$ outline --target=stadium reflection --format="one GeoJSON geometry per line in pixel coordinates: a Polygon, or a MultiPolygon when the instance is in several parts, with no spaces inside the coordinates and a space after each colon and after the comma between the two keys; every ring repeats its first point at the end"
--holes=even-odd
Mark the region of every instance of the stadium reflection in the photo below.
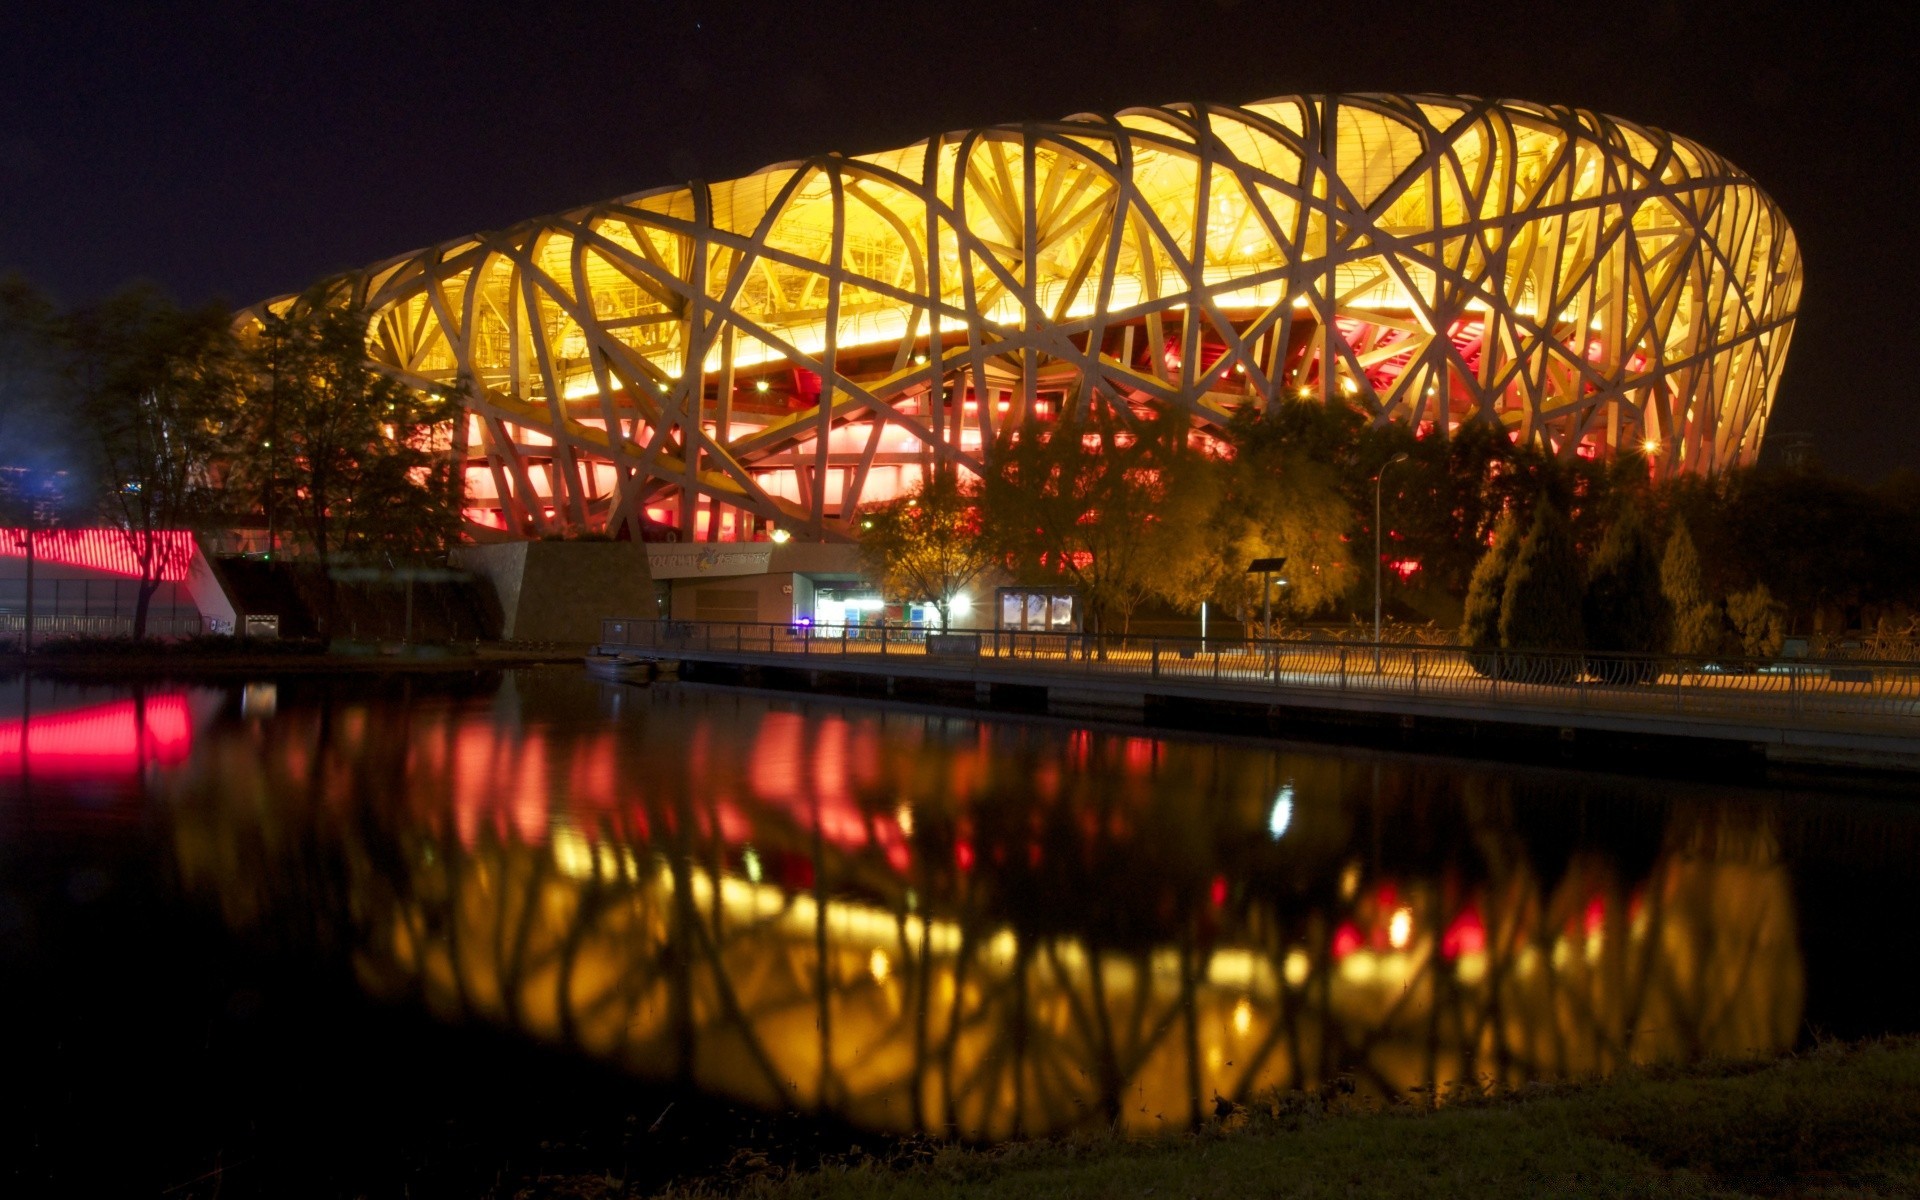
{"type": "Polygon", "coordinates": [[[1786,1047],[1797,1037],[1805,988],[1788,873],[1768,808],[1705,798],[1652,800],[1631,783],[1191,741],[675,688],[636,690],[535,677],[484,704],[364,702],[282,708],[274,720],[227,727],[166,782],[182,879],[240,927],[264,933],[298,923],[350,948],[363,987],[455,1020],[484,1020],[656,1077],[757,1104],[829,1112],[881,1130],[933,1129],[986,1138],[1114,1121],[1142,1129],[1183,1123],[1276,1086],[1403,1093],[1603,1072],[1622,1064],[1786,1047]]]}

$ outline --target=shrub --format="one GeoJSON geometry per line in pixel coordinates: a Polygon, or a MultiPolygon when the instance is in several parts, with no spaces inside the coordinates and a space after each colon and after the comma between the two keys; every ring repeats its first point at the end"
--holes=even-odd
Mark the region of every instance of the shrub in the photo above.
{"type": "Polygon", "coordinates": [[[1779,653],[1784,641],[1785,606],[1776,600],[1764,583],[1728,597],[1726,604],[1727,621],[1731,627],[1730,650],[1749,657],[1771,657],[1779,653]]]}

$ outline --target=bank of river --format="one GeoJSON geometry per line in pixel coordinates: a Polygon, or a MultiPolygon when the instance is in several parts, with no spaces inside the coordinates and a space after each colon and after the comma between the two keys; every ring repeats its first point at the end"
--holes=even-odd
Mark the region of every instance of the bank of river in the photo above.
{"type": "MultiPolygon", "coordinates": [[[[1379,1106],[1464,1085],[1505,1092],[1651,1065],[1802,1051],[1819,1039],[1920,1033],[1907,975],[1920,950],[1920,901],[1910,883],[1920,812],[1895,799],[1574,772],[680,684],[641,688],[595,682],[573,666],[491,674],[271,677],[216,684],[15,679],[0,690],[0,1018],[16,1034],[0,1131],[0,1178],[9,1194],[484,1196],[612,1177],[634,1192],[865,1152],[893,1159],[956,1142],[982,1151],[938,1168],[994,1172],[1074,1151],[1046,1139],[1206,1130],[1219,1112],[1292,1092],[1379,1106]],[[1038,1137],[1043,1148],[996,1155],[990,1147],[1038,1137]]],[[[1215,1149],[1208,1140],[1173,1149],[1107,1145],[1128,1163],[1215,1149]]],[[[1339,1122],[1294,1109],[1316,1138],[1353,1139],[1339,1122]]]]}
{"type": "MultiPolygon", "coordinates": [[[[674,1196],[739,1196],[767,1200],[1061,1200],[1127,1197],[1407,1198],[1471,1197],[1475,1200],[1531,1200],[1543,1196],[1718,1198],[1818,1196],[1895,1200],[1920,1194],[1920,1041],[1899,1039],[1851,1045],[1831,1043],[1788,1059],[1628,1071],[1607,1080],[1533,1087],[1516,1094],[1378,1109],[1317,1097],[1279,1095],[1221,1115],[1196,1134],[1147,1140],[1105,1136],[1037,1142],[992,1151],[916,1147],[887,1159],[861,1155],[794,1172],[749,1156],[725,1174],[672,1190],[674,1196]]],[[[603,1175],[537,1180],[526,1196],[619,1196],[617,1180],[603,1175]]]]}

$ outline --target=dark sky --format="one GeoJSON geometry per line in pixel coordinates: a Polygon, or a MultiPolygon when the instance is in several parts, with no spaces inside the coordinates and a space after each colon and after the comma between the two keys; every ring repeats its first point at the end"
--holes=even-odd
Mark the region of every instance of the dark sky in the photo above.
{"type": "Polygon", "coordinates": [[[1800,236],[1808,274],[1801,319],[1772,429],[1810,432],[1826,465],[1867,479],[1913,461],[1920,425],[1914,390],[1915,205],[1920,24],[1906,6],[1813,1],[1778,10],[1737,3],[1440,4],[1149,2],[803,4],[628,0],[625,4],[247,3],[64,4],[0,3],[0,269],[17,268],[70,304],[94,298],[137,276],[159,281],[184,300],[250,302],[401,251],[566,207],[700,176],[719,179],[822,150],[869,151],[972,125],[1188,99],[1236,102],[1293,92],[1434,90],[1582,105],[1689,135],[1733,159],[1774,195],[1800,236]]]}

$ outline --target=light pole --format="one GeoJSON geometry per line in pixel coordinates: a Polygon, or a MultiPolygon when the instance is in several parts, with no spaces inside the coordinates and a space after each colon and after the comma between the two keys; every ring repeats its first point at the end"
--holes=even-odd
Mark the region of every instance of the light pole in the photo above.
{"type": "Polygon", "coordinates": [[[1403,452],[1393,456],[1382,465],[1376,477],[1375,550],[1374,644],[1376,673],[1379,669],[1382,616],[1382,514],[1382,486],[1385,473],[1389,467],[1408,458],[1408,454],[1403,452]]]}

